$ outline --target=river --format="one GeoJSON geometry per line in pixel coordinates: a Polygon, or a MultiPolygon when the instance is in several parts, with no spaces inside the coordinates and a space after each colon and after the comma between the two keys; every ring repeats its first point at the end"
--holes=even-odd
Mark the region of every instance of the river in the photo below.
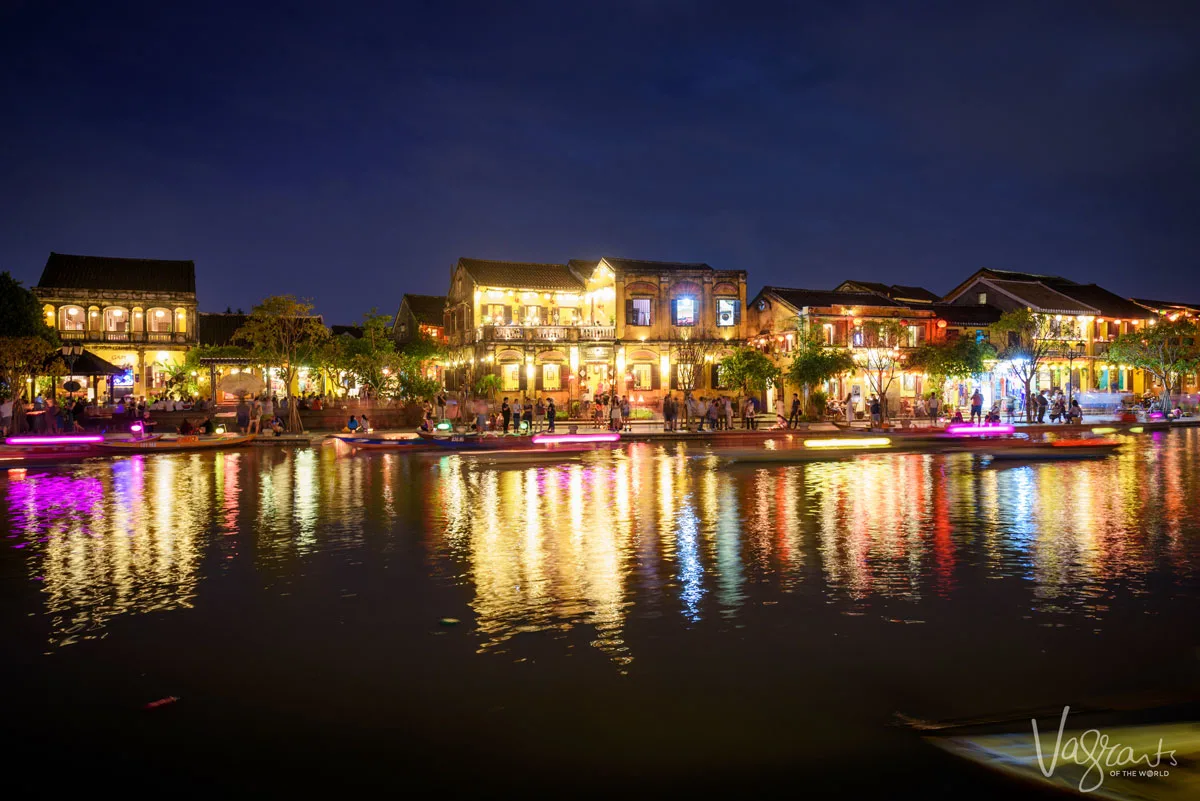
{"type": "Polygon", "coordinates": [[[729,467],[695,444],[637,444],[556,464],[505,464],[479,457],[343,453],[339,446],[140,456],[0,475],[0,580],[10,773],[37,788],[119,785],[183,793],[259,789],[291,794],[322,790],[486,787],[544,793],[694,794],[723,787],[746,793],[786,783],[798,794],[813,787],[850,795],[920,791],[927,797],[1006,796],[1012,788],[937,751],[893,722],[895,712],[933,719],[1067,705],[1112,693],[1173,694],[1196,686],[1200,603],[1200,428],[1130,438],[1118,456],[1101,461],[984,467],[967,455],[884,454],[796,466],[729,467]]]}

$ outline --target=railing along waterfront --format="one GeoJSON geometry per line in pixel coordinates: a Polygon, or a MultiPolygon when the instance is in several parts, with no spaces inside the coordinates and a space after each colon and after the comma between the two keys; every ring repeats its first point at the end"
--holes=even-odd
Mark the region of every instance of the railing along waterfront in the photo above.
{"type": "Polygon", "coordinates": [[[571,326],[549,325],[520,326],[514,325],[487,325],[477,328],[474,332],[474,341],[536,341],[559,342],[596,341],[611,340],[615,338],[615,326],[571,326]]]}

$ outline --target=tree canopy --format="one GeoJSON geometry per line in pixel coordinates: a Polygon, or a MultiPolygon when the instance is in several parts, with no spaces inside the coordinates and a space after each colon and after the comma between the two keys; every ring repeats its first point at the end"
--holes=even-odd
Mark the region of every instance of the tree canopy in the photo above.
{"type": "Polygon", "coordinates": [[[1200,325],[1188,318],[1169,319],[1164,317],[1155,323],[1118,336],[1109,346],[1108,358],[1114,362],[1127,364],[1151,373],[1165,387],[1160,404],[1165,411],[1170,409],[1172,388],[1178,384],[1182,375],[1200,370],[1200,325]]]}
{"type": "Polygon", "coordinates": [[[810,327],[799,329],[796,348],[792,351],[792,360],[786,371],[786,377],[789,382],[802,388],[806,394],[813,388],[854,369],[856,365],[852,355],[846,348],[826,345],[818,329],[810,327]]]}
{"type": "Polygon", "coordinates": [[[1055,340],[1051,338],[1051,317],[1025,308],[1005,312],[991,329],[1007,339],[1000,349],[1000,357],[1009,361],[1011,374],[1022,382],[1025,391],[1027,421],[1032,423],[1036,410],[1036,404],[1030,402],[1032,394],[1032,382],[1037,376],[1042,363],[1057,348],[1055,340]]]}
{"type": "Polygon", "coordinates": [[[947,379],[962,379],[981,375],[987,371],[986,360],[994,358],[997,350],[987,341],[979,342],[972,338],[968,337],[921,345],[909,355],[908,364],[910,369],[920,370],[926,373],[937,382],[943,382],[947,379]]]}
{"type": "Polygon", "coordinates": [[[57,344],[56,336],[53,330],[45,323],[37,297],[6,271],[0,274],[0,337],[41,337],[53,346],[57,344]]]}
{"type": "Polygon", "coordinates": [[[751,390],[764,391],[770,383],[778,382],[781,371],[767,356],[752,348],[741,347],[728,356],[722,359],[719,365],[725,385],[739,389],[740,394],[748,394],[751,390]]]}
{"type": "Polygon", "coordinates": [[[306,300],[300,300],[290,295],[270,296],[253,308],[245,323],[234,335],[234,340],[245,344],[256,359],[278,368],[289,400],[287,428],[290,432],[302,430],[297,405],[291,402],[294,378],[300,366],[311,363],[314,356],[330,336],[320,317],[314,314],[314,306],[306,300]]]}

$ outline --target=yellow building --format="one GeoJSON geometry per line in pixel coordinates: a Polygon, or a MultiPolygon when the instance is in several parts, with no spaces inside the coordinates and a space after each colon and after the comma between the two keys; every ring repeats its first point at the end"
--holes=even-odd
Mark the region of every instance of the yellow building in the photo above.
{"type": "Polygon", "coordinates": [[[34,292],[41,302],[46,323],[56,330],[64,344],[78,344],[127,372],[114,378],[114,394],[150,395],[164,387],[172,366],[181,363],[188,348],[196,344],[197,316],[194,261],[94,257],[51,253],[34,292]]]}
{"type": "Polygon", "coordinates": [[[706,264],[609,258],[570,261],[566,264],[528,263],[462,258],[453,268],[446,309],[445,330],[451,353],[445,374],[448,389],[470,391],[481,374],[499,375],[501,396],[553,397],[560,409],[569,409],[569,403],[611,392],[630,397],[634,407],[657,409],[668,390],[712,390],[721,384],[717,362],[744,341],[745,270],[718,270],[706,264]]]}

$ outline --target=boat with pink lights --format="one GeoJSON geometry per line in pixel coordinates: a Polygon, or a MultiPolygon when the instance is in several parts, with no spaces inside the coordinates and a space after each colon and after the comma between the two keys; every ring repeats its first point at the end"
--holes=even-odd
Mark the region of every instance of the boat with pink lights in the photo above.
{"type": "Polygon", "coordinates": [[[988,452],[992,460],[1011,461],[1057,460],[1073,459],[1102,458],[1112,455],[1123,444],[1118,440],[1091,438],[1076,438],[1048,441],[1006,442],[988,452]]]}
{"type": "Polygon", "coordinates": [[[447,450],[468,451],[575,451],[592,449],[599,446],[616,443],[620,440],[619,432],[605,431],[601,432],[561,433],[542,433],[530,435],[510,435],[490,433],[479,434],[475,433],[439,433],[417,432],[421,440],[447,450]]]}
{"type": "Polygon", "coordinates": [[[7,438],[4,447],[0,447],[0,469],[17,468],[29,465],[76,461],[98,455],[97,446],[103,440],[103,436],[98,434],[64,434],[60,435],[20,435],[7,438]]]}

